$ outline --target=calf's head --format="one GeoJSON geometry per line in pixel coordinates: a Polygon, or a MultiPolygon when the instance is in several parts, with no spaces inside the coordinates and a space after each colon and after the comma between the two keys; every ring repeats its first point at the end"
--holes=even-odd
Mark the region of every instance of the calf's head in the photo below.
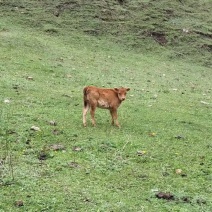
{"type": "Polygon", "coordinates": [[[117,94],[120,101],[124,101],[126,98],[127,91],[131,90],[129,89],[131,88],[126,88],[120,87],[122,88],[114,88],[114,89],[117,94]]]}

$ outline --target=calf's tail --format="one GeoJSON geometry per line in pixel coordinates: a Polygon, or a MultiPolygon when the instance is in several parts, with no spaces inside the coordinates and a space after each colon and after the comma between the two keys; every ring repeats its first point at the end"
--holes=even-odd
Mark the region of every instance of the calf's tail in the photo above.
{"type": "Polygon", "coordinates": [[[87,95],[88,93],[88,87],[85,87],[83,90],[84,106],[86,108],[88,105],[87,95]]]}

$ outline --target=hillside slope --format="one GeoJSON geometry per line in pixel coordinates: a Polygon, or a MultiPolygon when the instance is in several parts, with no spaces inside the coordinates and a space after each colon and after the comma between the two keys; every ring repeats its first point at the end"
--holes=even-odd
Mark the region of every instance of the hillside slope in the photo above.
{"type": "MultiPolygon", "coordinates": [[[[36,1],[30,0],[12,1],[2,0],[0,4],[1,17],[9,16],[11,21],[14,21],[20,24],[29,26],[53,35],[76,32],[89,36],[94,36],[100,39],[107,39],[124,46],[126,50],[131,49],[144,53],[150,53],[152,52],[164,55],[171,59],[183,59],[193,62],[199,62],[203,65],[207,66],[211,66],[212,36],[212,15],[211,17],[212,4],[210,0],[203,0],[199,1],[193,0],[188,1],[180,0],[169,1],[165,0],[158,1],[152,0],[145,0],[141,1],[135,0],[130,1],[128,0],[121,1],[115,0],[111,1],[107,0],[101,1],[95,0],[91,2],[83,0],[61,1],[36,1]]],[[[0,26],[1,31],[5,29],[0,26]]]]}

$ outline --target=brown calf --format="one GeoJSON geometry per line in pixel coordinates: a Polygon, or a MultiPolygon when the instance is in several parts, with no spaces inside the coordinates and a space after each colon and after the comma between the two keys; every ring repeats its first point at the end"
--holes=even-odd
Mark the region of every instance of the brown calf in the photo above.
{"type": "Polygon", "coordinates": [[[83,125],[86,126],[86,114],[90,108],[90,112],[93,126],[95,126],[96,122],[94,117],[96,108],[97,107],[109,110],[112,117],[112,122],[113,126],[115,121],[116,126],[120,127],[120,126],[117,119],[118,118],[117,114],[117,110],[121,103],[121,102],[125,100],[127,92],[128,90],[129,92],[130,88],[125,88],[121,87],[121,88],[108,89],[102,88],[98,88],[94,86],[88,86],[83,89],[84,97],[83,119],[83,125]]]}

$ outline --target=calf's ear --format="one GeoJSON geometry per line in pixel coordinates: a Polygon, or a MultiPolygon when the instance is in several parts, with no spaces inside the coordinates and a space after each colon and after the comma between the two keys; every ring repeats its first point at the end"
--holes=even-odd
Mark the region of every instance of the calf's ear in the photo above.
{"type": "Polygon", "coordinates": [[[131,90],[129,89],[131,88],[126,88],[127,91],[131,90]]]}
{"type": "Polygon", "coordinates": [[[118,88],[114,88],[114,89],[117,93],[119,90],[118,88]]]}

